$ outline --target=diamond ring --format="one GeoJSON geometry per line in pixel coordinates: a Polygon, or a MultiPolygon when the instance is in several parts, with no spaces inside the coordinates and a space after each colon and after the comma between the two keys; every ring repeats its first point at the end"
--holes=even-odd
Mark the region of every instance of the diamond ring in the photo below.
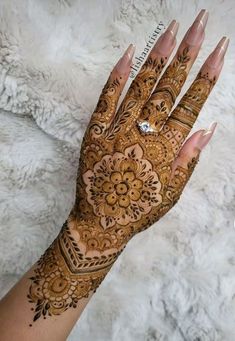
{"type": "Polygon", "coordinates": [[[151,126],[148,121],[143,121],[141,122],[137,122],[139,128],[142,132],[147,133],[152,132],[156,132],[151,126]]]}

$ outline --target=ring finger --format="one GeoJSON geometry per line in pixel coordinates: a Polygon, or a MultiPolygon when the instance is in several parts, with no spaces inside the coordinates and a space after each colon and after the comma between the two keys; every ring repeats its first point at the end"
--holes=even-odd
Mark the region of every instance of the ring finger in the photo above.
{"type": "Polygon", "coordinates": [[[208,57],[202,66],[191,86],[181,99],[178,104],[169,117],[161,130],[160,135],[170,141],[173,148],[173,154],[176,156],[180,148],[190,131],[197,118],[200,111],[218,79],[220,73],[223,66],[225,54],[230,40],[226,37],[223,37],[219,42],[213,51],[208,57]]]}

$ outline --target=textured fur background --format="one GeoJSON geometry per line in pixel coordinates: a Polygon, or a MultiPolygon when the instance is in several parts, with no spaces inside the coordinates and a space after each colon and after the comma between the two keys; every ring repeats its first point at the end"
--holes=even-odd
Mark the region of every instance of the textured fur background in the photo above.
{"type": "Polygon", "coordinates": [[[101,90],[113,66],[131,41],[136,44],[136,57],[140,54],[160,20],[167,26],[174,17],[180,22],[177,46],[188,28],[201,8],[207,8],[210,14],[203,46],[188,78],[182,93],[187,89],[203,62],[222,36],[227,35],[231,39],[221,76],[205,105],[193,130],[207,127],[211,121],[218,121],[217,132],[205,151],[179,203],[169,214],[147,231],[136,236],[130,243],[92,299],[68,340],[100,341],[141,340],[199,341],[235,340],[235,248],[234,205],[235,145],[234,141],[235,121],[235,4],[233,0],[156,1],[58,0],[1,0],[0,5],[0,279],[0,295],[4,294],[42,253],[58,233],[72,206],[75,194],[75,182],[80,144],[85,127],[96,104],[101,90]]]}

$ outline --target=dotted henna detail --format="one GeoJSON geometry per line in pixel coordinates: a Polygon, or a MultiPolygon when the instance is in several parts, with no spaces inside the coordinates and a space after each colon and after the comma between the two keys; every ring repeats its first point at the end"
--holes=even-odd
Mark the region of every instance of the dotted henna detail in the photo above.
{"type": "Polygon", "coordinates": [[[66,221],[59,236],[51,245],[37,263],[36,269],[34,271],[34,276],[30,277],[31,283],[28,295],[29,302],[37,305],[33,308],[34,314],[33,322],[40,318],[54,315],[58,315],[72,307],[76,309],[79,299],[88,297],[90,292],[94,292],[98,287],[114,262],[120,253],[120,251],[114,252],[108,255],[95,256],[91,257],[85,256],[72,236],[66,221]]]}

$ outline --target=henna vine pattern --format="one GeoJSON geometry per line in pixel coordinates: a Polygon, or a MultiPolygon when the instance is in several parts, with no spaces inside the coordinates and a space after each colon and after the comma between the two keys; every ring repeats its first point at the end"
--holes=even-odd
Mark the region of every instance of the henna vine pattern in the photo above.
{"type": "Polygon", "coordinates": [[[137,233],[144,230],[163,216],[178,200],[199,158],[194,158],[187,168],[178,167],[171,179],[172,164],[178,153],[180,148],[197,117],[216,80],[208,78],[208,74],[199,72],[194,82],[172,113],[168,116],[187,76],[190,56],[188,47],[175,57],[168,67],[154,90],[154,86],[166,62],[166,58],[154,59],[150,56],[131,85],[118,111],[115,114],[121,78],[109,79],[104,88],[85,134],[81,147],[80,162],[77,179],[77,192],[75,205],[57,238],[36,265],[30,284],[28,299],[34,306],[34,321],[42,317],[58,315],[72,307],[76,308],[80,299],[87,297],[96,290],[127,243],[137,233]],[[137,126],[137,119],[149,121],[157,132],[143,133],[137,126]]]}

